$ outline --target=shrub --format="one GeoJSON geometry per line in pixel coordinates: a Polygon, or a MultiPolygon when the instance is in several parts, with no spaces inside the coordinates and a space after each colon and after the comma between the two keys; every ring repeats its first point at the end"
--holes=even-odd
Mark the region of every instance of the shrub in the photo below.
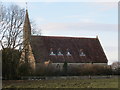
{"type": "Polygon", "coordinates": [[[63,65],[63,75],[67,75],[68,65],[66,61],[65,61],[63,65]]]}
{"type": "Polygon", "coordinates": [[[73,65],[69,66],[65,64],[67,63],[64,63],[62,71],[60,70],[59,72],[54,65],[50,64],[47,66],[46,66],[43,64],[39,65],[39,69],[37,69],[36,74],[36,75],[45,76],[62,76],[60,75],[66,76],[64,75],[73,76],[88,75],[111,75],[112,74],[112,70],[110,66],[98,65],[90,64],[86,64],[78,66],[71,66],[73,65]]]}
{"type": "Polygon", "coordinates": [[[19,73],[18,69],[19,65],[19,61],[21,53],[21,52],[18,51],[18,50],[7,48],[6,48],[2,50],[2,74],[3,78],[8,79],[18,79],[18,74],[19,76],[18,71],[19,73]]]}

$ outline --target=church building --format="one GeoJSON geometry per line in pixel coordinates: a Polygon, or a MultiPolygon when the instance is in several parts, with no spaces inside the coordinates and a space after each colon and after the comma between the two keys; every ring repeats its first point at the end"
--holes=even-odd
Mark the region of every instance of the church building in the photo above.
{"type": "Polygon", "coordinates": [[[94,38],[88,38],[78,37],[74,37],[56,36],[35,36],[31,35],[31,27],[29,19],[28,11],[26,10],[25,20],[24,25],[23,33],[24,43],[24,49],[21,56],[21,61],[30,63],[31,65],[34,69],[40,66],[38,65],[40,64],[44,64],[44,63],[49,61],[54,65],[60,65],[60,66],[64,64],[64,62],[67,62],[69,66],[70,65],[75,65],[88,64],[92,64],[107,65],[108,61],[103,49],[101,45],[98,37],[94,38]],[[28,59],[25,59],[26,58],[28,59]],[[28,61],[25,61],[26,60],[28,61]]]}

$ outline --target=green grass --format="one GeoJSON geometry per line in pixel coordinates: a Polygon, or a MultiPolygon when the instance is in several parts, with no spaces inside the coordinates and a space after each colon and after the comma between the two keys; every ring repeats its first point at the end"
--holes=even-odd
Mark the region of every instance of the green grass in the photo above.
{"type": "Polygon", "coordinates": [[[63,80],[65,79],[57,80],[17,80],[7,81],[8,80],[5,81],[4,79],[3,84],[3,88],[118,88],[118,79],[116,78],[110,78],[108,79],[75,79],[63,80]]]}

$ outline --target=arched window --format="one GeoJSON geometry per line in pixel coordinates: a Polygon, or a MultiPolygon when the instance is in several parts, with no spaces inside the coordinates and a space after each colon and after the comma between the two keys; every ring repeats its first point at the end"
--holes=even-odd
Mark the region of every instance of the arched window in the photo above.
{"type": "Polygon", "coordinates": [[[61,52],[60,47],[58,50],[58,56],[63,56],[63,54],[61,52]]]}
{"type": "Polygon", "coordinates": [[[58,54],[59,56],[63,56],[63,55],[59,50],[58,54]]]}
{"type": "Polygon", "coordinates": [[[71,56],[71,52],[70,54],[69,49],[67,49],[67,54],[65,55],[70,56],[71,56]]]}
{"type": "Polygon", "coordinates": [[[83,49],[80,49],[80,56],[86,56],[84,52],[83,53],[83,49]]]}
{"type": "Polygon", "coordinates": [[[57,55],[55,54],[54,53],[52,47],[50,50],[50,55],[57,55]]]}

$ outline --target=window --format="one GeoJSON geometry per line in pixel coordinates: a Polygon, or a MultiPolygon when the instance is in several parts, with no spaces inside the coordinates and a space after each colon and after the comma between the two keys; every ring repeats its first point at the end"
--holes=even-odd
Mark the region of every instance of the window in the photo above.
{"type": "Polygon", "coordinates": [[[71,56],[70,52],[68,51],[66,55],[69,56],[71,56]]]}
{"type": "Polygon", "coordinates": [[[61,50],[62,49],[58,48],[58,56],[63,56],[63,53],[62,55],[61,50]]]}
{"type": "Polygon", "coordinates": [[[83,49],[80,49],[80,56],[86,56],[84,52],[83,53],[83,49]]]}
{"type": "Polygon", "coordinates": [[[51,55],[55,55],[53,52],[53,51],[49,54],[51,55]]]}
{"type": "Polygon", "coordinates": [[[58,54],[59,56],[63,56],[63,55],[59,50],[58,54]]]}
{"type": "Polygon", "coordinates": [[[71,56],[71,52],[70,54],[69,49],[67,49],[67,54],[65,55],[70,56],[71,56]]]}
{"type": "Polygon", "coordinates": [[[80,56],[84,56],[86,55],[82,52],[81,51],[80,56]]]}
{"type": "Polygon", "coordinates": [[[50,55],[57,55],[55,54],[54,53],[52,47],[50,50],[50,55]]]}

